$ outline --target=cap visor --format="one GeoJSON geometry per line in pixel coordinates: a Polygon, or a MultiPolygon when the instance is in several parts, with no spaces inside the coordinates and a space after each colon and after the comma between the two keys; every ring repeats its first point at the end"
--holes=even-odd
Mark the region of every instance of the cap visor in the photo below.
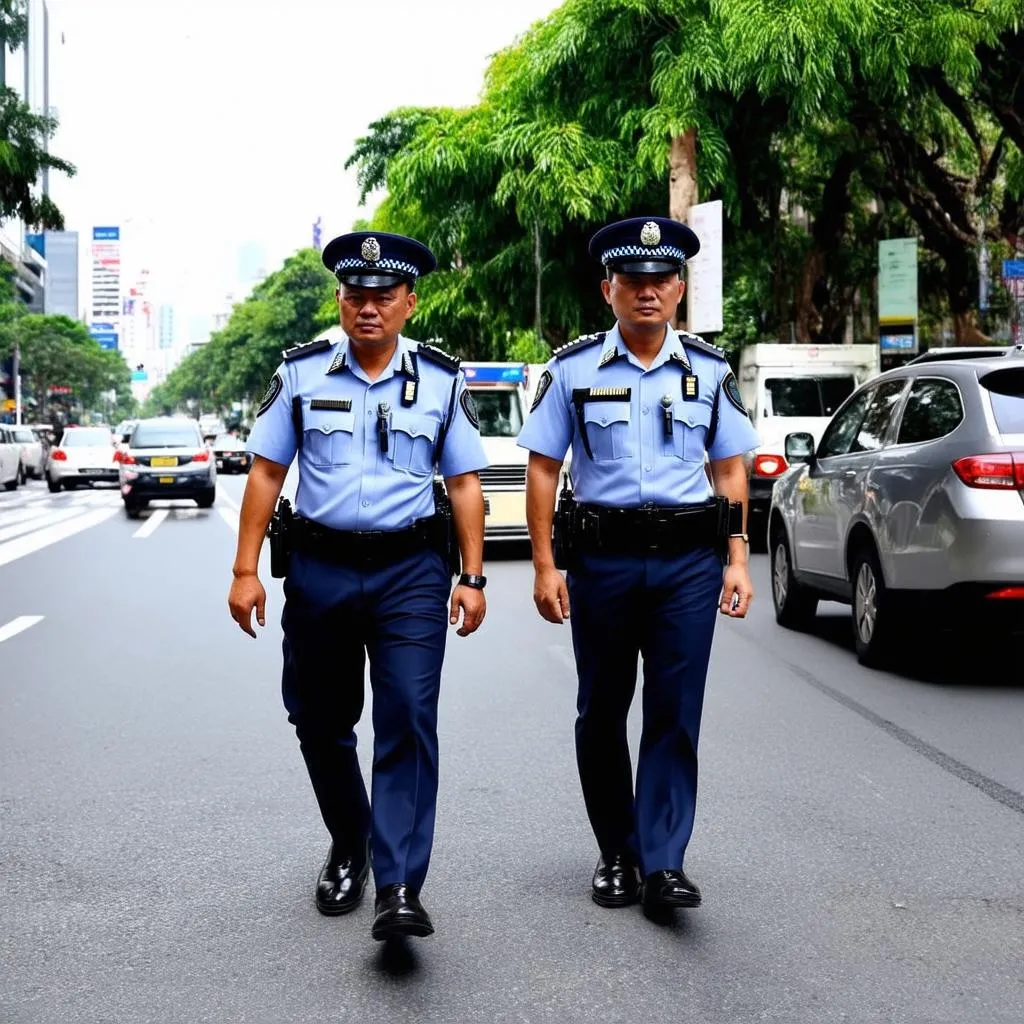
{"type": "Polygon", "coordinates": [[[638,274],[655,274],[678,273],[683,268],[681,263],[673,261],[654,260],[646,261],[626,260],[624,261],[615,261],[609,264],[609,268],[617,273],[638,274]]]}
{"type": "Polygon", "coordinates": [[[399,274],[387,273],[357,273],[344,273],[339,276],[339,282],[356,287],[377,288],[390,288],[402,283],[413,285],[413,279],[399,274]]]}

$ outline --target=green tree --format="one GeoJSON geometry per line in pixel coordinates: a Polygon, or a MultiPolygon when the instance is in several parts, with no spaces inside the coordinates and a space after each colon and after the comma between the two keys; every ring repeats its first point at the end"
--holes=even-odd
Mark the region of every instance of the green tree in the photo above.
{"type": "MultiPolygon", "coordinates": [[[[35,114],[15,90],[3,85],[0,89],[0,218],[19,217],[27,226],[58,230],[64,227],[63,216],[54,203],[39,191],[40,175],[44,169],[53,169],[72,176],[77,172],[72,164],[49,153],[47,146],[57,129],[58,121],[48,113],[35,114]]],[[[28,28],[25,0],[0,0],[0,46],[12,51],[25,42],[28,28]]]]}

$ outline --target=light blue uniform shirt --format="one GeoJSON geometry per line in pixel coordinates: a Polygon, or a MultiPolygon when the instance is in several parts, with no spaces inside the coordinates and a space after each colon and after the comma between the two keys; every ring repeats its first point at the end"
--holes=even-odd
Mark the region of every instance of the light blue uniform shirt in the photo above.
{"type": "Polygon", "coordinates": [[[335,344],[310,343],[309,350],[280,363],[246,443],[250,452],[286,466],[298,455],[297,514],[336,530],[398,530],[434,513],[433,485],[436,447],[441,426],[451,418],[438,471],[446,478],[480,470],[488,465],[477,426],[475,408],[456,360],[443,366],[417,343],[400,336],[393,358],[381,376],[371,382],[352,355],[347,337],[335,344]],[[292,401],[298,395],[302,404],[303,445],[297,450],[292,401]],[[387,403],[386,422],[387,451],[382,453],[378,428],[380,403],[387,403]]]}
{"type": "Polygon", "coordinates": [[[758,436],[741,402],[737,384],[723,353],[702,339],[668,330],[664,344],[648,369],[628,351],[617,325],[602,338],[581,339],[550,360],[539,383],[533,407],[518,438],[519,446],[561,461],[572,444],[571,473],[576,499],[583,503],[631,509],[648,504],[679,506],[704,502],[714,494],[704,468],[705,450],[712,461],[747,453],[759,445],[758,436]],[[717,395],[717,427],[709,446],[708,437],[717,395]],[[671,419],[671,434],[666,433],[665,400],[671,419]],[[587,453],[581,428],[584,424],[592,453],[587,453]]]}

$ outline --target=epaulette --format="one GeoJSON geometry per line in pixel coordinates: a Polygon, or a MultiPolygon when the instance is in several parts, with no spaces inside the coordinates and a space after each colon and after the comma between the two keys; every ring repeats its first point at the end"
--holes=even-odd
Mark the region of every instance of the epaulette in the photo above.
{"type": "Polygon", "coordinates": [[[299,344],[282,351],[282,358],[287,361],[298,359],[331,348],[334,342],[326,338],[321,338],[308,342],[299,344]]]}
{"type": "Polygon", "coordinates": [[[702,351],[723,360],[727,360],[728,356],[725,350],[713,344],[694,334],[684,331],[679,331],[678,334],[681,342],[688,346],[702,351]]]}
{"type": "Polygon", "coordinates": [[[603,342],[606,336],[606,332],[599,332],[595,334],[584,335],[555,349],[552,354],[554,358],[559,359],[571,354],[582,350],[596,344],[603,342]]]}
{"type": "Polygon", "coordinates": [[[460,359],[443,350],[432,345],[420,342],[416,352],[428,360],[453,373],[458,371],[461,363],[460,359]]]}

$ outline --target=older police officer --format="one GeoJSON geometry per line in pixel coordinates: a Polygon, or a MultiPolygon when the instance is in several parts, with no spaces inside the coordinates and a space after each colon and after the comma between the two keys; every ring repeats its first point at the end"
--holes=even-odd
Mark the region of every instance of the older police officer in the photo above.
{"type": "Polygon", "coordinates": [[[337,295],[345,337],[338,343],[320,339],[286,350],[258,412],[247,448],[256,455],[245,489],[229,604],[233,618],[252,637],[251,612],[264,624],[265,592],[256,574],[260,547],[290,464],[298,456],[297,510],[285,581],[283,697],[332,843],[316,886],[315,904],[323,914],[346,914],[360,902],[371,864],[377,886],[373,938],[432,934],[433,926],[419,899],[431,856],[438,777],[437,707],[447,625],[461,622],[460,637],[476,631],[486,613],[482,569],[484,505],[478,471],[486,466],[475,409],[457,359],[436,348],[408,340],[399,333],[416,306],[415,280],[437,266],[430,250],[414,240],[392,234],[359,232],[336,237],[324,250],[323,262],[339,279],[337,295]],[[435,465],[446,480],[464,572],[452,593],[450,567],[438,538],[433,482],[435,465]],[[364,706],[364,661],[368,654],[373,695],[374,741],[371,800],[367,796],[356,753],[355,727],[364,706]]]}
{"type": "Polygon", "coordinates": [[[581,338],[556,351],[541,377],[531,412],[518,443],[531,451],[526,495],[535,566],[535,602],[543,618],[560,624],[572,608],[572,634],[579,682],[576,750],[584,800],[601,855],[593,879],[593,900],[605,907],[626,906],[641,897],[647,914],[658,918],[671,908],[699,906],[701,894],[682,869],[695,814],[698,735],[716,613],[745,617],[752,597],[744,522],[747,488],[744,454],[759,443],[722,350],[693,335],[673,331],[670,325],[684,292],[681,269],[700,247],[691,229],[667,218],[627,219],[602,229],[591,239],[590,252],[607,270],[601,289],[618,322],[611,330],[581,338]],[[566,521],[559,564],[568,569],[568,586],[556,567],[552,544],[553,509],[561,463],[571,443],[575,506],[566,521]],[[636,685],[638,655],[644,657],[643,725],[635,790],[625,725],[636,685]],[[716,500],[704,464],[709,456],[716,500]]]}

